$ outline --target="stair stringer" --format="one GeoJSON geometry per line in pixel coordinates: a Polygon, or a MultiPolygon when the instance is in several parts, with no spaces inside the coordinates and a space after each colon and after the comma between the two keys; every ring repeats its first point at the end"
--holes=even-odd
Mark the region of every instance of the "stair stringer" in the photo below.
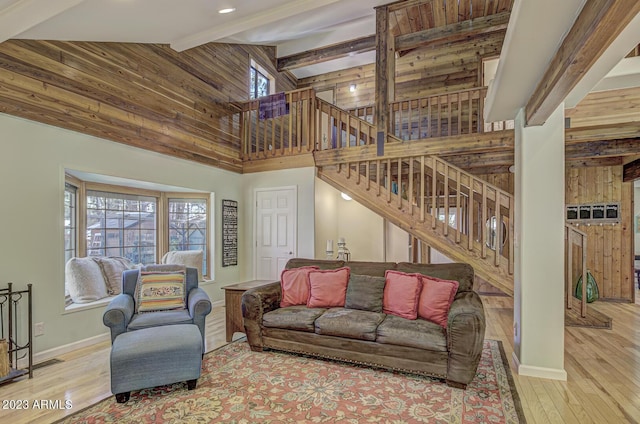
{"type": "Polygon", "coordinates": [[[348,171],[339,169],[339,165],[318,167],[317,172],[318,177],[338,190],[346,193],[361,204],[410,234],[426,243],[456,262],[463,262],[468,263],[474,268],[475,274],[506,294],[513,296],[514,278],[508,271],[508,261],[500,256],[499,265],[494,265],[494,258],[492,253],[483,259],[477,249],[469,250],[467,245],[466,235],[462,235],[460,243],[456,242],[456,233],[450,230],[445,234],[443,222],[436,220],[436,226],[432,229],[432,216],[427,213],[423,222],[413,211],[414,207],[405,202],[396,202],[398,194],[391,194],[391,201],[378,193],[382,192],[386,189],[379,190],[376,182],[370,181],[366,184],[360,184],[360,178],[351,177],[348,171]]]}

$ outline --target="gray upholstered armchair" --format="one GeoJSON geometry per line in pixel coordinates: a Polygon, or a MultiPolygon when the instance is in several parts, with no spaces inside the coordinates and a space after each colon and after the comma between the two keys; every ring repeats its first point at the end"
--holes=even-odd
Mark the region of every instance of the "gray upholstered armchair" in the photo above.
{"type": "MultiPolygon", "coordinates": [[[[211,302],[205,291],[198,287],[198,271],[194,268],[186,268],[186,275],[187,309],[155,312],[135,313],[135,294],[139,273],[137,269],[124,271],[122,278],[122,293],[116,296],[107,307],[103,316],[103,324],[110,328],[112,344],[118,335],[127,332],[152,327],[177,324],[196,324],[202,336],[204,353],[205,318],[211,311],[211,302]]],[[[168,265],[153,265],[152,271],[161,271],[168,265]]],[[[175,265],[171,269],[175,270],[175,265]]]]}

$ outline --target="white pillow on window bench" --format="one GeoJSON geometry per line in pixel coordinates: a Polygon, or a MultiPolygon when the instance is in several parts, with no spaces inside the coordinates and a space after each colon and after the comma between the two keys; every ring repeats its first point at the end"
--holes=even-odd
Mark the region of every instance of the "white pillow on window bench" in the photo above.
{"type": "Polygon", "coordinates": [[[162,264],[171,264],[182,265],[186,267],[195,268],[198,270],[198,281],[202,281],[204,280],[202,272],[203,254],[203,250],[189,250],[185,251],[168,251],[163,257],[161,261],[162,264]]]}
{"type": "Polygon", "coordinates": [[[98,263],[91,257],[85,257],[83,258],[71,258],[67,263],[65,267],[65,283],[71,297],[72,303],[89,303],[109,296],[108,289],[101,269],[98,263]]]}

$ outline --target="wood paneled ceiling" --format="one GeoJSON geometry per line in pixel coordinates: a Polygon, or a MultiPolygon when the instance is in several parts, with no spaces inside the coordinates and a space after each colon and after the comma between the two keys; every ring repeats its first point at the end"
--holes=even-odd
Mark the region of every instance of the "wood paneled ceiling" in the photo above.
{"type": "Polygon", "coordinates": [[[390,6],[390,29],[394,36],[406,35],[417,32],[463,22],[468,20],[511,11],[513,4],[513,0],[432,0],[426,1],[417,1],[400,2],[390,6]]]}

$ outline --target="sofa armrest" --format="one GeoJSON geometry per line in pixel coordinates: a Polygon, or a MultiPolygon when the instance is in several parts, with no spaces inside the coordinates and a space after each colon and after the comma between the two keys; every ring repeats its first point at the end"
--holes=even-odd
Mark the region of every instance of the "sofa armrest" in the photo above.
{"type": "Polygon", "coordinates": [[[243,293],[242,298],[242,311],[244,322],[245,332],[249,344],[254,351],[261,351],[263,346],[262,335],[262,325],[263,315],[268,312],[279,308],[281,297],[281,286],[279,281],[273,283],[251,289],[243,293]]]}
{"type": "Polygon", "coordinates": [[[103,321],[104,325],[110,327],[111,333],[111,342],[113,342],[118,335],[126,332],[127,327],[134,313],[134,302],[132,297],[127,294],[119,294],[109,303],[103,315],[103,321]]]}
{"type": "Polygon", "coordinates": [[[457,294],[455,299],[451,306],[448,317],[447,334],[447,340],[449,355],[447,380],[465,386],[474,378],[482,352],[486,325],[484,309],[480,296],[475,292],[469,291],[457,294]]]}

